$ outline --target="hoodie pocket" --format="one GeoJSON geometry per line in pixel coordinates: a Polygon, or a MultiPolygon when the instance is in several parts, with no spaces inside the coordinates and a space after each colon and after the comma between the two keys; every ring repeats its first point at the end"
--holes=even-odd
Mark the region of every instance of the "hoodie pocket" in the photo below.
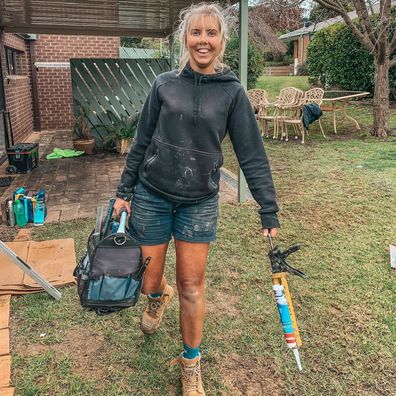
{"type": "Polygon", "coordinates": [[[145,157],[141,170],[141,174],[145,180],[158,190],[164,193],[175,197],[179,196],[192,199],[199,199],[217,192],[220,175],[219,169],[221,168],[223,159],[221,153],[209,153],[197,150],[184,148],[176,146],[153,139],[145,157]]]}

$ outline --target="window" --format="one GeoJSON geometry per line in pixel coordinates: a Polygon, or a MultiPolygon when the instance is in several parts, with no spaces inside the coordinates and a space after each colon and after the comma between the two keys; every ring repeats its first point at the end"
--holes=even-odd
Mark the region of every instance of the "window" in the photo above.
{"type": "Polygon", "coordinates": [[[23,59],[23,52],[17,51],[13,49],[6,47],[5,50],[6,54],[6,58],[7,74],[10,75],[22,75],[23,73],[22,61],[23,59]]]}

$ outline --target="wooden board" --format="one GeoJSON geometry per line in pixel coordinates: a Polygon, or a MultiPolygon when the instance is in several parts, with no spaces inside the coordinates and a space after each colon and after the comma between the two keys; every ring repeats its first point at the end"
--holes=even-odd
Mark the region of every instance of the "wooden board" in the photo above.
{"type": "Polygon", "coordinates": [[[6,387],[8,388],[0,388],[0,396],[13,396],[14,394],[14,388],[10,387],[6,387]]]}
{"type": "Polygon", "coordinates": [[[7,328],[5,328],[0,330],[0,356],[9,355],[10,353],[9,334],[9,329],[7,328]]]}
{"type": "Polygon", "coordinates": [[[0,388],[0,396],[13,396],[14,394],[14,388],[12,387],[8,387],[6,388],[0,388]]]}
{"type": "Polygon", "coordinates": [[[8,295],[0,296],[0,329],[8,328],[9,326],[9,318],[10,306],[11,294],[6,294],[8,295]]]}
{"type": "MultiPolygon", "coordinates": [[[[0,249],[0,289],[2,285],[18,285],[22,284],[24,275],[23,271],[17,267],[13,261],[2,251],[0,249]]],[[[27,260],[29,246],[29,242],[10,242],[5,244],[20,258],[25,261],[27,260]]]]}
{"type": "MultiPolygon", "coordinates": [[[[74,245],[74,239],[69,239],[53,240],[37,242],[33,241],[10,242],[5,244],[11,249],[22,259],[26,262],[45,279],[55,286],[62,286],[75,282],[72,274],[76,264],[74,245]]],[[[34,289],[30,291],[42,290],[37,283],[26,274],[10,259],[2,253],[0,260],[0,295],[5,294],[14,294],[14,291],[34,289]]]]}
{"type": "Polygon", "coordinates": [[[6,355],[8,356],[0,356],[0,388],[3,387],[7,387],[9,386],[11,370],[11,360],[10,355],[6,355]]]}

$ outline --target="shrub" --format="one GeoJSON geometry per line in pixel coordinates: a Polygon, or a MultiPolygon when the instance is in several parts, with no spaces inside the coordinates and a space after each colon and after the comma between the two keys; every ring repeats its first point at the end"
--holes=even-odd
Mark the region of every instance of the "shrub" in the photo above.
{"type": "Polygon", "coordinates": [[[305,65],[299,65],[297,68],[297,76],[307,76],[309,75],[309,71],[307,66],[305,65]]]}
{"type": "MultiPolygon", "coordinates": [[[[310,76],[310,82],[319,81],[324,87],[335,87],[347,90],[361,90],[373,92],[374,88],[374,73],[375,69],[373,56],[366,50],[355,36],[346,25],[340,23],[321,30],[314,37],[309,44],[308,49],[307,64],[310,76]]],[[[393,68],[390,73],[390,97],[396,99],[396,68],[393,68]]]]}
{"type": "MultiPolygon", "coordinates": [[[[254,88],[259,77],[261,77],[264,66],[264,57],[261,51],[258,50],[253,43],[249,39],[248,48],[248,89],[254,88]]],[[[237,73],[239,69],[239,37],[236,35],[232,35],[229,40],[225,53],[224,58],[224,62],[228,65],[237,73]]]]}

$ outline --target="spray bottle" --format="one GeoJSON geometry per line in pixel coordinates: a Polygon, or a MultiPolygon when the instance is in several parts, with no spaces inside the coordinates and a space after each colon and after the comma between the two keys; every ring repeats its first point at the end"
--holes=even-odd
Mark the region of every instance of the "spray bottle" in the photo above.
{"type": "Polygon", "coordinates": [[[14,207],[13,208],[15,215],[16,220],[16,224],[20,227],[23,227],[27,224],[27,220],[25,216],[25,211],[24,206],[20,201],[18,198],[14,203],[14,207]]]}

